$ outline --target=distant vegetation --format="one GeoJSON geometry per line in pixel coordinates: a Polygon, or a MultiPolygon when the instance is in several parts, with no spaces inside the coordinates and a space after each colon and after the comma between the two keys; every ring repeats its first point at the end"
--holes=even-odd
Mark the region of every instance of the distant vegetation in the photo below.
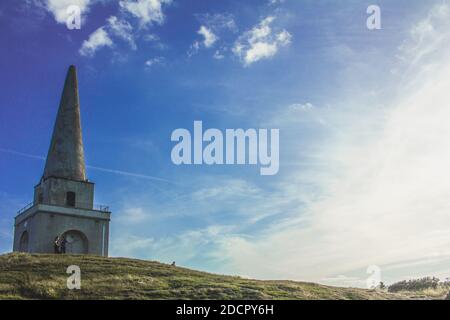
{"type": "Polygon", "coordinates": [[[388,287],[388,291],[390,292],[411,291],[418,291],[428,289],[435,289],[439,286],[440,279],[433,277],[426,277],[419,279],[405,280],[395,283],[388,287]]]}
{"type": "Polygon", "coordinates": [[[427,296],[434,297],[441,297],[446,296],[450,299],[450,292],[449,294],[450,287],[450,283],[449,279],[444,280],[446,281],[441,282],[439,278],[433,277],[426,277],[418,279],[404,280],[393,284],[388,287],[388,292],[394,293],[405,292],[410,292],[421,293],[427,296]]]}

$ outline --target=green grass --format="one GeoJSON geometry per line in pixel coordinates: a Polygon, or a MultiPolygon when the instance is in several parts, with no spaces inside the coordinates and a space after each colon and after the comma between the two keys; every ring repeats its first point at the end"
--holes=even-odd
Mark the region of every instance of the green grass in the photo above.
{"type": "Polygon", "coordinates": [[[123,258],[107,258],[94,256],[35,254],[13,253],[0,256],[0,299],[245,299],[249,300],[268,299],[393,299],[407,299],[411,297],[408,293],[395,294],[372,290],[332,287],[309,283],[289,281],[264,281],[245,279],[239,277],[211,274],[168,265],[157,262],[123,258]],[[66,285],[67,277],[66,270],[69,265],[78,265],[81,269],[81,290],[68,290],[66,285]]]}

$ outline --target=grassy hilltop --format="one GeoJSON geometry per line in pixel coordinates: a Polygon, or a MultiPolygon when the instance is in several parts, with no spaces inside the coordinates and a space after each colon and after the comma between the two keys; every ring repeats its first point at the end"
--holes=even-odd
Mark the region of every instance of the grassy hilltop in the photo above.
{"type": "Polygon", "coordinates": [[[332,287],[309,283],[289,281],[264,281],[244,279],[239,277],[211,274],[168,265],[157,262],[122,258],[108,258],[93,256],[59,255],[14,253],[0,256],[0,299],[407,299],[413,297],[406,294],[395,294],[370,290],[332,287]],[[66,286],[67,277],[66,270],[69,265],[78,265],[81,269],[81,290],[68,290],[66,286]]]}

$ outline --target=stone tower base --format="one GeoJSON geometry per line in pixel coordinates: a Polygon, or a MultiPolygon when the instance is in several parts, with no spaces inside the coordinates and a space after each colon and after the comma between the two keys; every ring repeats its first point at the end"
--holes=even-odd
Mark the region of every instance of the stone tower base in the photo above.
{"type": "Polygon", "coordinates": [[[104,256],[108,256],[109,223],[110,217],[110,211],[93,210],[59,206],[41,204],[37,204],[20,213],[15,219],[14,246],[13,250],[17,251],[35,253],[55,253],[55,238],[63,236],[66,240],[66,254],[91,254],[104,256]]]}

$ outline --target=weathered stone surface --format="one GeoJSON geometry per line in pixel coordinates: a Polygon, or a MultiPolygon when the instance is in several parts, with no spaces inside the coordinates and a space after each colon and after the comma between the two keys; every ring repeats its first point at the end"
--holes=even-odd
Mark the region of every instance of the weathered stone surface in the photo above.
{"type": "Polygon", "coordinates": [[[56,237],[75,231],[80,234],[85,238],[85,247],[83,251],[77,252],[71,252],[77,254],[90,254],[104,256],[108,256],[109,225],[110,213],[96,210],[90,210],[42,204],[37,204],[15,218],[15,234],[13,251],[21,251],[33,253],[54,253],[54,242],[56,237]],[[28,238],[26,247],[21,246],[21,240],[25,233],[28,238]]]}
{"type": "Polygon", "coordinates": [[[66,78],[52,137],[44,172],[44,178],[53,177],[65,178],[80,181],[85,181],[86,177],[82,135],[81,127],[77,77],[75,66],[70,66],[66,78]]]}

